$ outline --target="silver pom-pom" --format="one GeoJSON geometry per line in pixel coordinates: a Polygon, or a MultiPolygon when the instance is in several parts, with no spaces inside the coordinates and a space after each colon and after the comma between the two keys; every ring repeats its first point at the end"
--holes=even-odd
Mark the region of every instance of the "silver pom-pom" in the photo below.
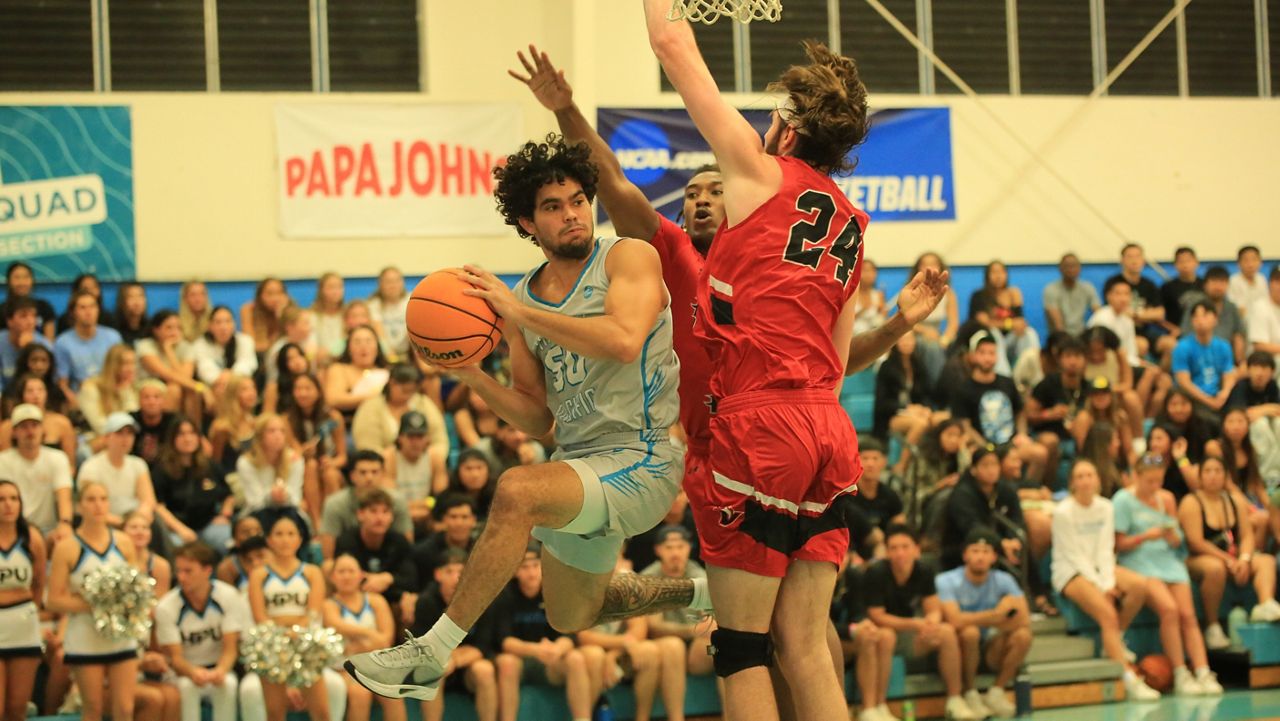
{"type": "Polygon", "coordinates": [[[101,566],[86,574],[80,594],[91,607],[95,628],[102,637],[115,641],[121,641],[133,639],[145,644],[149,641],[151,626],[151,610],[155,606],[154,579],[131,566],[101,566]]]}
{"type": "Polygon", "coordinates": [[[250,628],[241,641],[241,659],[247,670],[260,676],[266,681],[296,688],[310,687],[320,679],[323,670],[342,658],[344,646],[342,636],[332,629],[314,624],[306,626],[297,625],[287,628],[268,622],[250,628]]]}

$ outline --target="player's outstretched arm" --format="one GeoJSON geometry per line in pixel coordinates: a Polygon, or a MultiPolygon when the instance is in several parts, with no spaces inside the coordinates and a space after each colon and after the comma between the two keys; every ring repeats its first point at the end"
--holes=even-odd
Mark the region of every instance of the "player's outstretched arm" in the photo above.
{"type": "Polygon", "coordinates": [[[510,352],[512,379],[512,387],[503,386],[476,365],[454,369],[455,375],[481,397],[497,415],[521,430],[535,437],[541,437],[550,431],[554,419],[546,404],[546,392],[542,365],[529,349],[519,329],[509,325],[506,338],[510,352]]]}
{"type": "Polygon", "coordinates": [[[500,278],[476,266],[466,265],[464,279],[476,287],[463,291],[468,295],[484,298],[505,319],[545,337],[565,349],[581,356],[630,363],[639,357],[658,315],[668,302],[658,252],[646,242],[624,238],[613,246],[605,260],[606,273],[610,282],[603,315],[581,318],[546,311],[522,304],[500,278]]]}
{"type": "Polygon", "coordinates": [[[652,239],[659,227],[659,216],[641,190],[627,179],[619,162],[609,146],[587,119],[573,100],[572,89],[565,78],[564,71],[554,66],[546,53],[530,44],[528,57],[522,52],[518,52],[518,58],[526,73],[508,70],[511,76],[526,85],[541,104],[554,113],[560,130],[566,140],[572,143],[585,143],[590,150],[590,159],[598,167],[598,192],[600,200],[618,235],[643,239],[652,239]]]}
{"type": "MultiPolygon", "coordinates": [[[[868,367],[892,348],[903,335],[912,331],[919,322],[928,317],[946,296],[949,285],[949,271],[939,273],[936,269],[925,269],[915,275],[899,294],[898,311],[879,327],[853,336],[849,342],[844,375],[852,375],[868,367]]],[[[841,347],[837,337],[837,348],[841,347]]]]}
{"type": "Polygon", "coordinates": [[[739,112],[724,100],[698,48],[692,30],[687,21],[670,21],[665,19],[671,0],[643,0],[650,43],[666,74],[682,98],[693,121],[713,151],[725,177],[726,189],[726,205],[731,223],[746,216],[777,190],[781,182],[781,171],[776,162],[765,153],[760,136],[739,112]]]}

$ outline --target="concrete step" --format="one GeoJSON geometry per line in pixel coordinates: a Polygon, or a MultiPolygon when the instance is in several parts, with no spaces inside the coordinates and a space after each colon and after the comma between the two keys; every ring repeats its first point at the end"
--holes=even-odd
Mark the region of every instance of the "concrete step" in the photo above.
{"type": "Polygon", "coordinates": [[[1051,662],[1090,659],[1095,657],[1095,645],[1092,639],[1085,637],[1075,637],[1062,634],[1051,634],[1047,635],[1034,635],[1032,644],[1027,660],[1028,665],[1051,662]]]}
{"type": "Polygon", "coordinates": [[[1033,619],[1031,623],[1032,634],[1037,637],[1053,634],[1065,634],[1068,629],[1067,619],[1062,616],[1056,617],[1046,617],[1033,619]]]}
{"type": "MultiPolygon", "coordinates": [[[[1034,687],[1080,683],[1113,681],[1122,677],[1123,665],[1107,659],[1088,658],[1062,661],[1054,661],[1028,664],[1028,670],[1034,687]]],[[[943,694],[945,689],[941,680],[936,673],[907,675],[904,681],[904,697],[931,696],[943,694]]],[[[977,686],[984,689],[994,680],[992,674],[982,674],[977,681],[977,686]]]]}

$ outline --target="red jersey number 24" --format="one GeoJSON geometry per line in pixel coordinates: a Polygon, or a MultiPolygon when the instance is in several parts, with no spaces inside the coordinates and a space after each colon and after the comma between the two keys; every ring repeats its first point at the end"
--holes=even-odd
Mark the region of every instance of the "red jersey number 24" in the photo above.
{"type": "Polygon", "coordinates": [[[836,202],[829,193],[808,189],[797,198],[796,210],[806,214],[816,214],[809,220],[799,220],[792,225],[783,257],[785,261],[808,267],[817,271],[824,255],[831,255],[838,263],[833,277],[845,287],[856,265],[862,242],[862,234],[856,215],[852,215],[834,239],[830,239],[832,224],[837,209],[836,202]]]}

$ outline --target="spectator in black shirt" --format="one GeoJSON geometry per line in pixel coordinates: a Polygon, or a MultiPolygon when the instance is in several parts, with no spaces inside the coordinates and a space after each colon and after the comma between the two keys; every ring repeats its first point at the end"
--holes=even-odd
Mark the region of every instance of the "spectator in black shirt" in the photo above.
{"type": "Polygon", "coordinates": [[[413,556],[419,579],[425,579],[433,577],[434,565],[443,552],[451,548],[461,550],[469,553],[474,545],[477,522],[474,499],[462,494],[446,494],[439,499],[433,509],[433,519],[438,523],[443,525],[443,529],[417,542],[414,547],[413,556]]]}
{"type": "MultiPolygon", "coordinates": [[[[453,651],[447,667],[443,690],[447,692],[463,693],[473,696],[478,721],[497,721],[499,702],[496,670],[492,659],[496,652],[492,610],[482,616],[459,646],[453,651]]],[[[466,551],[451,549],[442,554],[435,565],[433,580],[417,599],[413,625],[414,635],[424,635],[441,616],[452,600],[467,559],[466,551]]],[[[434,700],[422,702],[422,719],[443,718],[445,693],[439,693],[434,700]]],[[[516,709],[510,709],[510,716],[515,717],[516,709]]]]}
{"type": "Polygon", "coordinates": [[[1184,312],[1189,309],[1184,303],[1184,297],[1189,293],[1203,290],[1204,282],[1198,275],[1199,261],[1193,248],[1183,246],[1176,249],[1174,255],[1174,266],[1177,273],[1176,277],[1165,282],[1161,289],[1162,304],[1165,310],[1165,320],[1180,330],[1184,312]]]}
{"type": "Polygon", "coordinates": [[[363,590],[383,595],[397,615],[408,624],[414,621],[413,611],[416,598],[414,591],[419,588],[418,577],[414,564],[412,547],[406,536],[391,529],[393,518],[393,502],[387,491],[380,487],[361,491],[357,500],[357,526],[342,532],[335,541],[334,555],[345,553],[354,556],[366,574],[363,590]]]}
{"type": "Polygon", "coordinates": [[[905,333],[890,351],[886,360],[877,371],[873,415],[874,421],[873,434],[882,441],[887,442],[891,433],[904,436],[904,451],[898,466],[899,473],[905,469],[910,457],[910,449],[916,446],[935,420],[935,414],[930,406],[932,391],[925,370],[923,355],[916,354],[917,340],[914,333],[905,333]]]}
{"type": "Polygon", "coordinates": [[[166,432],[176,417],[175,413],[163,410],[167,388],[163,381],[152,378],[142,382],[138,389],[139,409],[131,414],[139,426],[131,453],[152,464],[158,456],[166,432]]]}
{"type": "Polygon", "coordinates": [[[168,531],[174,545],[181,545],[199,538],[220,553],[226,552],[232,533],[231,519],[234,512],[235,499],[218,465],[209,458],[203,448],[203,440],[194,421],[180,416],[170,424],[163,444],[150,468],[157,504],[155,512],[168,531]]]}
{"type": "Polygon", "coordinates": [[[0,317],[8,318],[13,304],[19,298],[28,298],[34,302],[37,316],[37,331],[43,335],[51,342],[56,334],[55,328],[57,313],[48,301],[34,296],[35,282],[34,272],[28,264],[17,260],[7,267],[7,284],[8,295],[0,308],[0,317]]]}
{"type": "Polygon", "coordinates": [[[1022,431],[1025,423],[1022,398],[1011,379],[996,373],[997,347],[993,334],[983,332],[974,335],[969,342],[969,356],[970,374],[954,393],[951,407],[952,417],[963,421],[972,441],[979,445],[988,444],[997,445],[1011,443],[1019,449],[1021,457],[1027,464],[1029,477],[1040,477],[1048,470],[1049,451],[1045,446],[1033,440],[1022,431]]]}
{"type": "Polygon", "coordinates": [[[1048,456],[1045,476],[1055,473],[1060,459],[1060,444],[1071,437],[1070,427],[1085,400],[1086,390],[1084,381],[1085,349],[1082,342],[1074,338],[1065,338],[1056,347],[1055,364],[1058,370],[1046,376],[1033,390],[1027,402],[1026,415],[1029,427],[1038,443],[1044,446],[1048,456]]]}
{"type": "Polygon", "coordinates": [[[1025,525],[1017,492],[1013,485],[1001,479],[1001,461],[994,446],[984,446],[974,452],[971,465],[958,483],[948,499],[942,545],[942,564],[947,570],[962,565],[966,537],[974,528],[983,527],[995,533],[1001,540],[1002,559],[1015,568],[1021,564],[1023,546],[1018,531],[1025,533],[1025,525]]]}
{"type": "MultiPolygon", "coordinates": [[[[1122,272],[1108,279],[1107,283],[1118,278],[1132,288],[1131,306],[1137,334],[1148,340],[1148,347],[1158,355],[1162,355],[1172,349],[1177,338],[1168,335],[1169,330],[1166,326],[1165,311],[1159,289],[1153,281],[1143,276],[1143,271],[1146,266],[1145,255],[1141,246],[1130,242],[1122,250],[1122,272]]],[[[1139,354],[1144,355],[1148,348],[1143,348],[1140,343],[1139,354]]]]}
{"type": "Polygon", "coordinates": [[[575,648],[572,638],[559,633],[548,622],[543,599],[540,545],[535,542],[530,544],[512,582],[501,592],[490,611],[495,622],[494,636],[499,654],[496,659],[499,692],[502,699],[511,699],[517,709],[521,682],[565,687],[571,718],[576,719],[590,719],[598,692],[593,687],[587,668],[600,668],[604,657],[603,650],[597,647],[575,648]]]}
{"type": "MultiPolygon", "coordinates": [[[[1245,378],[1234,386],[1226,405],[1229,410],[1239,408],[1245,411],[1250,426],[1249,435],[1258,459],[1259,474],[1273,488],[1280,479],[1280,390],[1275,379],[1275,357],[1264,351],[1254,351],[1248,358],[1245,378]]],[[[1280,502],[1280,494],[1275,494],[1273,502],[1280,502]]]]}
{"type": "Polygon", "coordinates": [[[928,656],[936,654],[936,668],[945,685],[947,698],[945,712],[949,719],[977,719],[982,718],[972,711],[962,697],[961,661],[958,637],[955,628],[943,620],[941,603],[934,584],[936,569],[920,559],[920,548],[914,534],[905,525],[893,525],[886,531],[887,557],[870,564],[865,571],[863,590],[868,616],[880,629],[896,634],[896,653],[905,657],[909,668],[921,666],[928,656]]]}
{"type": "Polygon", "coordinates": [[[863,466],[863,474],[858,483],[858,493],[850,496],[851,504],[873,528],[868,539],[872,548],[862,553],[865,558],[878,558],[882,556],[886,530],[892,524],[905,522],[904,505],[899,494],[883,482],[888,459],[882,444],[874,438],[866,438],[859,441],[859,450],[863,466]]]}

